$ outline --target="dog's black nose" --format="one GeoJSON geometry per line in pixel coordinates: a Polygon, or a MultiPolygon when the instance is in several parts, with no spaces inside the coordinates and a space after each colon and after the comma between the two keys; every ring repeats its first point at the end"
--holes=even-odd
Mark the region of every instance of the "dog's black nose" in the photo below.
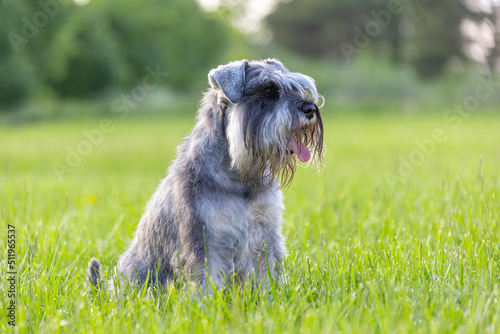
{"type": "Polygon", "coordinates": [[[314,104],[306,103],[300,107],[301,110],[310,121],[314,116],[315,111],[316,113],[316,107],[314,104]]]}

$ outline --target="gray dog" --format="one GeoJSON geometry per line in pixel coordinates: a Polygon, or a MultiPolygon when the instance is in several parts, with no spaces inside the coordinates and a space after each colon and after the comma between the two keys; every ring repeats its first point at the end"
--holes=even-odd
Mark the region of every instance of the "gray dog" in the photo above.
{"type": "MultiPolygon", "coordinates": [[[[285,252],[284,239],[281,233],[282,213],[284,208],[281,188],[286,187],[292,180],[299,161],[321,165],[323,156],[323,127],[320,111],[317,105],[319,97],[313,79],[303,74],[290,72],[277,60],[270,59],[262,61],[239,61],[220,66],[210,71],[208,77],[211,88],[205,94],[197,116],[197,125],[178,148],[177,156],[149,202],[138,226],[134,239],[120,258],[117,267],[120,276],[135,284],[163,284],[181,271],[186,273],[205,291],[207,274],[217,287],[224,287],[227,279],[234,276],[245,282],[250,276],[265,279],[268,273],[276,277],[285,252]]],[[[88,282],[95,287],[104,286],[101,276],[99,262],[92,258],[88,270],[88,282]]]]}

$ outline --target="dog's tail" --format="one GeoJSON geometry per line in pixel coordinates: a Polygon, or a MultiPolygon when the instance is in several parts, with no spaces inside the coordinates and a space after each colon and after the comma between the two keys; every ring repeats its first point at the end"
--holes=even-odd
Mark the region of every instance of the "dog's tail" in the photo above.
{"type": "Polygon", "coordinates": [[[91,291],[95,289],[105,289],[105,282],[102,280],[101,275],[100,264],[98,260],[94,258],[92,258],[89,263],[88,266],[87,280],[90,286],[91,290],[91,291]]]}

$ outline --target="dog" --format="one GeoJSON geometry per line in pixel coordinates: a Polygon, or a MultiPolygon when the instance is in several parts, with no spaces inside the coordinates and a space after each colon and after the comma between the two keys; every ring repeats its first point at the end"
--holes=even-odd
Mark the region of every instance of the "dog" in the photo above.
{"type": "MultiPolygon", "coordinates": [[[[208,75],[210,88],[204,95],[194,128],[178,148],[176,157],[147,205],[131,244],[118,261],[117,270],[122,279],[137,285],[163,284],[175,278],[179,271],[185,272],[205,292],[210,278],[217,288],[224,288],[230,276],[245,281],[252,277],[259,281],[272,277],[278,279],[285,253],[285,243],[281,231],[284,208],[282,190],[289,185],[300,162],[306,162],[321,167],[324,155],[322,118],[318,104],[322,96],[318,94],[314,80],[307,75],[291,72],[277,59],[258,61],[234,61],[211,70],[208,75]]],[[[98,261],[94,258],[89,262],[87,279],[90,285],[97,288],[105,286],[98,261]]]]}

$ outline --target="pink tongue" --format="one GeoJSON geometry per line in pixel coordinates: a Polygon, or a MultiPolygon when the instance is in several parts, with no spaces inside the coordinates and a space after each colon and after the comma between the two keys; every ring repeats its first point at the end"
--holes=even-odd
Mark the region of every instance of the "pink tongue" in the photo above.
{"type": "Polygon", "coordinates": [[[307,162],[310,158],[310,152],[306,146],[301,142],[297,139],[295,138],[289,143],[288,148],[298,155],[299,159],[303,162],[307,162]]]}

